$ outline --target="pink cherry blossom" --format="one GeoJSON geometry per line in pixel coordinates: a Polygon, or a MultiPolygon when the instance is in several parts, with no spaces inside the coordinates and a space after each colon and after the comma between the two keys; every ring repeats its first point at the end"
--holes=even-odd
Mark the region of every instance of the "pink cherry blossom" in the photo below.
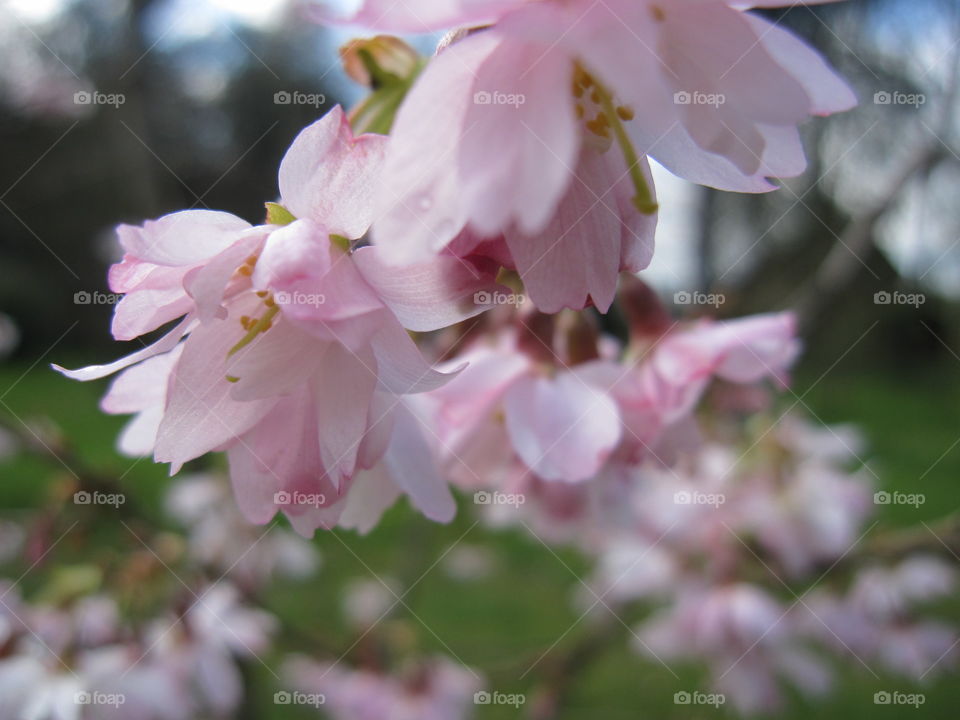
{"type": "MultiPolygon", "coordinates": [[[[631,176],[640,177],[645,188],[653,188],[645,159],[628,164],[612,144],[611,132],[591,123],[592,129],[574,120],[570,84],[573,65],[569,56],[555,61],[549,77],[540,77],[540,65],[515,97],[525,96],[523,105],[475,105],[475,94],[489,91],[473,88],[471,73],[496,60],[498,79],[489,80],[493,91],[519,68],[532,65],[543,49],[526,42],[500,41],[487,31],[455,45],[435,58],[397,116],[383,178],[379,217],[373,232],[386,257],[394,263],[415,262],[443,249],[467,229],[476,238],[500,236],[509,254],[509,266],[517,268],[534,303],[550,313],[565,307],[581,308],[592,302],[605,311],[611,305],[619,272],[644,270],[652,256],[656,216],[638,211],[631,176]],[[570,119],[550,106],[557,93],[570,98],[570,119]],[[503,45],[504,57],[491,57],[493,48],[503,45]],[[553,148],[557,144],[569,145],[570,153],[553,148]],[[523,125],[545,136],[539,139],[523,125]]],[[[645,203],[654,203],[651,193],[645,203]]]]}
{"type": "Polygon", "coordinates": [[[710,383],[717,379],[739,384],[754,384],[768,378],[783,387],[787,371],[799,354],[800,346],[796,336],[795,320],[790,313],[755,316],[731,321],[703,321],[692,326],[675,328],[652,345],[634,369],[626,370],[618,363],[602,360],[587,364],[575,370],[582,379],[607,391],[616,400],[627,431],[625,440],[635,454],[642,455],[651,452],[659,441],[679,442],[681,438],[666,435],[670,429],[683,430],[682,421],[690,415],[710,383]]]}
{"type": "MultiPolygon", "coordinates": [[[[430,399],[435,407],[436,423],[446,450],[452,454],[451,464],[459,464],[458,456],[487,432],[490,424],[504,426],[509,442],[496,456],[487,456],[493,462],[511,448],[530,472],[546,480],[572,482],[587,480],[597,473],[618,443],[621,435],[620,419],[614,402],[603,393],[586,384],[564,369],[554,373],[546,372],[516,347],[515,336],[511,335],[498,347],[478,346],[452,362],[469,362],[468,368],[443,388],[432,393],[430,399]]],[[[489,468],[471,468],[471,473],[479,477],[488,476],[489,468]]]]}
{"type": "MultiPolygon", "coordinates": [[[[445,256],[395,271],[380,260],[377,247],[349,248],[346,244],[363,236],[372,219],[372,179],[379,169],[385,137],[367,135],[354,138],[341,110],[337,108],[299,134],[281,163],[279,184],[285,211],[295,216],[289,224],[250,228],[228,215],[183,213],[121,232],[127,252],[113,287],[150,306],[155,293],[162,291],[164,313],[138,325],[124,321],[132,336],[184,315],[177,327],[153,345],[110,365],[63,372],[74,379],[91,380],[133,365],[114,384],[103,403],[108,412],[139,414],[121,439],[121,448],[130,453],[150,453],[176,471],[185,463],[213,450],[227,450],[239,504],[250,519],[264,523],[281,507],[302,533],[338,522],[352,478],[361,470],[376,474],[363,480],[392,501],[402,489],[432,518],[449,521],[455,507],[445,483],[428,467],[432,459],[415,416],[403,410],[397,396],[434,389],[450,378],[430,368],[406,330],[433,330],[485,310],[474,295],[495,290],[491,266],[445,256]],[[276,502],[277,492],[312,497],[307,504],[276,502]],[[183,250],[184,238],[195,245],[183,250]]],[[[347,515],[353,525],[368,528],[370,515],[354,512],[347,515]]],[[[374,504],[374,517],[387,506],[374,504]]]]}
{"type": "Polygon", "coordinates": [[[753,385],[769,377],[781,384],[798,351],[793,318],[788,314],[753,317],[729,322],[703,322],[669,332],[637,362],[603,358],[566,368],[551,346],[539,346],[540,361],[521,349],[518,337],[532,334],[522,319],[520,330],[507,330],[495,342],[479,342],[450,363],[468,362],[467,369],[451,382],[426,396],[449,474],[466,487],[493,485],[506,492],[537,491],[527,474],[545,481],[581,482],[596,477],[608,461],[622,459],[632,462],[648,456],[665,462],[670,454],[695,440],[696,429],[689,419],[703,393],[714,379],[753,385]]]}
{"type": "MultiPolygon", "coordinates": [[[[534,301],[546,311],[583,306],[589,296],[603,310],[608,306],[617,269],[641,270],[651,255],[655,204],[644,153],[678,174],[699,183],[730,190],[757,192],[775,189],[766,178],[796,176],[806,167],[796,125],[809,117],[847,109],[855,103],[851,92],[815,53],[784,29],[718,0],[679,0],[672,3],[575,1],[519,3],[488,29],[470,34],[442,51],[429,65],[397,115],[384,173],[375,237],[395,263],[410,262],[441,250],[466,228],[482,237],[503,236],[534,301]],[[552,273],[554,288],[546,288],[540,274],[552,273]],[[596,241],[608,244],[594,253],[596,241]]],[[[443,3],[431,14],[423,3],[400,4],[410,15],[440,18],[462,8],[468,23],[474,10],[490,11],[494,6],[443,3]]],[[[362,10],[368,20],[378,9],[362,10]]]]}

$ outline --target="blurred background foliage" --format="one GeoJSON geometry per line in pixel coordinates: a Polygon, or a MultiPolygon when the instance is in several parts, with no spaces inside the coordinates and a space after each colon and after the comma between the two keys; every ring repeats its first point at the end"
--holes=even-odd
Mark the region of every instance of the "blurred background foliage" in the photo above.
{"type": "MultiPolygon", "coordinates": [[[[95,410],[106,383],[77,385],[49,372],[47,362],[77,366],[127,352],[108,337],[110,305],[76,303],[77,293],[106,292],[105,267],[116,258],[111,228],[187,207],[222,209],[258,223],[265,201],[275,199],[277,163],[297,131],[337,103],[355,99],[339,68],[335,50],[350,34],[306,23],[294,6],[282,0],[2,0],[0,8],[0,351],[0,415],[37,450],[0,459],[0,504],[10,519],[42,509],[52,523],[70,524],[77,510],[62,497],[78,466],[120,483],[149,534],[166,521],[160,509],[167,469],[118,457],[112,447],[123,421],[95,410]],[[75,103],[75,93],[94,91],[126,97],[120,107],[75,103]],[[277,92],[324,94],[324,106],[276,104],[277,92]]],[[[960,507],[960,338],[957,301],[960,296],[960,151],[957,84],[960,5],[953,0],[859,0],[839,5],[770,12],[822,50],[855,86],[862,103],[856,111],[806,127],[810,171],[770,196],[738,196],[693,187],[658,174],[664,214],[657,259],[648,276],[667,298],[679,289],[724,293],[720,315],[731,316],[793,306],[802,310],[807,351],[785,406],[796,404],[824,422],[852,422],[864,427],[872,449],[867,461],[886,487],[927,494],[923,507],[884,506],[878,516],[884,526],[933,521],[960,507]],[[927,300],[921,307],[875,305],[876,291],[922,292],[927,300]],[[922,94],[919,106],[877,104],[878,91],[922,94]]],[[[570,602],[583,561],[573,554],[550,551],[517,531],[493,532],[476,525],[463,501],[458,520],[450,527],[432,525],[399,506],[370,537],[319,534],[325,564],[314,579],[274,587],[264,604],[285,620],[289,649],[344,651],[355,639],[341,616],[337,589],[351,578],[395,575],[404,587],[428,570],[457,539],[488,551],[492,570],[485,580],[460,580],[440,567],[429,572],[395,615],[396,632],[421,649],[455,654],[492,676],[502,691],[525,690],[517,674],[580,615],[570,602]]],[[[692,717],[664,688],[688,687],[628,650],[626,632],[570,683],[568,718],[692,717]]],[[[783,717],[894,717],[899,710],[865,702],[876,689],[903,686],[850,668],[841,693],[816,706],[799,698],[783,717]]],[[[29,589],[57,564],[88,557],[92,539],[113,553],[136,552],[138,540],[116,524],[90,522],[23,582],[29,589]]],[[[252,666],[250,717],[308,717],[309,711],[276,707],[270,701],[274,680],[262,667],[252,666]]],[[[955,718],[960,686],[947,677],[928,692],[923,718],[955,718]]],[[[591,628],[580,625],[558,645],[560,654],[591,628]]],[[[33,560],[12,558],[7,576],[18,577],[33,560]]],[[[512,717],[511,708],[485,708],[480,717],[512,717]]],[[[960,604],[953,603],[946,615],[960,620],[960,604]]]]}

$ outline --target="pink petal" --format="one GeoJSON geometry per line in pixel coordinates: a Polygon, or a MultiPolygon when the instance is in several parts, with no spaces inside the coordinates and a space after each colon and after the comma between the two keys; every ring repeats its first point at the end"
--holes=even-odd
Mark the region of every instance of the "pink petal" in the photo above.
{"type": "Polygon", "coordinates": [[[569,374],[561,373],[556,378],[533,377],[520,379],[508,391],[505,398],[506,424],[514,449],[534,474],[544,479],[571,482],[586,480],[598,472],[620,440],[621,434],[620,418],[615,404],[607,395],[588,387],[569,374]]]}
{"type": "Polygon", "coordinates": [[[360,446],[358,458],[358,465],[365,469],[370,469],[379,463],[386,451],[393,433],[393,408],[399,400],[395,397],[381,392],[376,392],[370,405],[367,426],[367,431],[360,446]]]}
{"type": "Polygon", "coordinates": [[[230,396],[236,401],[247,401],[285,395],[303,390],[307,381],[317,371],[330,344],[320,341],[285,320],[280,320],[267,332],[260,335],[228,359],[226,365],[226,374],[235,380],[230,396]]]}
{"type": "Polygon", "coordinates": [[[410,497],[411,501],[426,517],[439,522],[450,522],[456,513],[456,505],[448,485],[439,474],[435,457],[424,435],[426,426],[423,420],[416,415],[407,403],[401,402],[394,408],[395,427],[392,439],[384,460],[394,482],[410,497]]]}
{"type": "Polygon", "coordinates": [[[744,18],[752,27],[767,51],[791,76],[801,83],[811,100],[810,113],[816,115],[826,115],[851,109],[858,103],[856,97],[846,82],[833,71],[819,53],[788,31],[760,17],[748,14],[744,18]]]}
{"type": "Polygon", "coordinates": [[[483,312],[487,307],[475,298],[488,294],[508,291],[495,283],[495,271],[482,272],[474,263],[453,256],[437,256],[428,261],[402,267],[389,266],[383,259],[380,245],[359,249],[352,257],[360,273],[406,329],[424,332],[448,327],[483,312]]]}
{"type": "Polygon", "coordinates": [[[142,227],[121,225],[116,229],[121,244],[127,253],[142,261],[169,266],[186,266],[196,264],[214,256],[236,241],[238,235],[250,227],[248,223],[228,213],[205,210],[188,210],[170,214],[155,220],[147,220],[142,227]]]}
{"type": "Polygon", "coordinates": [[[366,134],[355,138],[341,107],[336,106],[322,118],[302,131],[293,142],[282,161],[279,172],[279,184],[283,204],[296,218],[309,219],[321,224],[332,233],[359,239],[366,233],[373,219],[373,198],[376,179],[380,176],[387,140],[385,136],[366,134]]]}
{"type": "Polygon", "coordinates": [[[170,352],[152,357],[127,369],[113,380],[108,391],[101,400],[100,407],[104,412],[111,414],[126,414],[139,412],[155,405],[163,407],[166,397],[166,389],[169,377],[183,350],[183,345],[179,345],[170,352]]]}
{"type": "MultiPolygon", "coordinates": [[[[541,233],[532,236],[513,231],[506,232],[506,240],[526,289],[537,308],[543,312],[554,313],[564,308],[581,309],[592,300],[603,313],[608,310],[615,295],[622,256],[626,255],[636,265],[651,257],[656,218],[643,218],[630,204],[633,191],[622,161],[613,151],[603,154],[584,146],[577,169],[577,177],[550,222],[541,233]],[[634,228],[640,229],[644,236],[636,236],[634,228]]],[[[647,171],[648,182],[652,185],[652,179],[647,171]]]]}
{"type": "Polygon", "coordinates": [[[71,371],[55,364],[50,365],[54,370],[71,379],[84,382],[102,378],[115,373],[125,368],[157,355],[168,352],[174,348],[188,331],[194,322],[194,318],[187,316],[175,328],[151,345],[107,365],[93,366],[71,371]]]}
{"type": "Polygon", "coordinates": [[[179,284],[170,288],[153,290],[138,290],[124,296],[115,307],[111,327],[111,333],[117,341],[128,341],[150,332],[175,319],[182,317],[193,309],[193,303],[179,284]]]}
{"type": "Polygon", "coordinates": [[[517,352],[506,353],[482,347],[458,356],[456,362],[463,362],[467,364],[463,371],[444,386],[424,396],[436,406],[437,420],[435,426],[443,441],[452,445],[458,452],[461,447],[460,438],[472,439],[481,424],[491,422],[496,407],[511,384],[531,370],[531,361],[524,355],[517,352]]]}
{"type": "Polygon", "coordinates": [[[392,129],[390,143],[377,198],[377,216],[373,229],[374,240],[382,249],[385,262],[399,265],[426,261],[453,240],[463,228],[467,219],[462,201],[457,159],[465,116],[474,101],[470,85],[474,72],[496,46],[496,40],[487,33],[479,33],[455,44],[431,60],[406,98],[398,113],[392,129]]]}
{"type": "Polygon", "coordinates": [[[276,493],[298,487],[310,487],[311,491],[330,495],[333,502],[336,498],[336,492],[325,476],[316,439],[316,424],[313,400],[307,393],[282,399],[262,421],[229,448],[230,476],[238,506],[250,521],[259,524],[268,522],[278,511],[276,493]]]}
{"type": "Polygon", "coordinates": [[[202,323],[224,314],[222,303],[227,289],[239,268],[247,258],[257,254],[266,239],[268,228],[252,228],[240,239],[204,265],[188,272],[182,284],[196,305],[197,315],[202,323]]]}
{"type": "Polygon", "coordinates": [[[152,455],[160,422],[163,416],[169,378],[182,351],[183,343],[168,353],[155,356],[129,368],[114,379],[107,394],[102,398],[100,406],[103,411],[112,414],[137,413],[125,427],[118,438],[117,447],[122,454],[132,457],[143,457],[152,455]]]}
{"type": "Polygon", "coordinates": [[[771,58],[757,32],[744,15],[720,3],[678,3],[665,10],[666,19],[660,26],[660,52],[671,71],[668,75],[675,91],[721,95],[725,101],[718,105],[695,103],[679,106],[686,130],[702,149],[726,157],[748,176],[758,171],[764,152],[763,137],[756,128],[756,124],[786,125],[797,124],[809,115],[810,101],[803,87],[771,58]]]}
{"type": "Polygon", "coordinates": [[[384,512],[392,506],[401,495],[400,489],[392,480],[386,467],[381,464],[372,469],[360,472],[356,475],[345,501],[345,506],[338,524],[342,527],[355,530],[362,534],[366,534],[378,524],[384,512]]]}
{"type": "Polygon", "coordinates": [[[317,411],[318,435],[321,461],[337,488],[355,472],[360,445],[367,431],[369,412],[377,382],[377,361],[371,349],[355,354],[337,344],[331,344],[320,361],[320,367],[312,382],[317,411]]]}
{"type": "Polygon", "coordinates": [[[790,313],[763,315],[720,323],[709,323],[670,335],[657,346],[650,361],[642,366],[640,376],[644,391],[652,406],[659,409],[668,424],[690,413],[713,375],[733,382],[750,383],[769,377],[780,380],[799,352],[799,344],[795,337],[795,321],[790,313]]]}
{"type": "Polygon", "coordinates": [[[257,304],[254,297],[231,307],[229,317],[197,328],[187,340],[180,360],[171,378],[167,409],[158,434],[155,456],[156,462],[170,462],[175,471],[184,463],[230,442],[257,423],[276,402],[276,398],[239,403],[231,398],[232,385],[227,379],[227,359],[229,351],[245,334],[239,320],[240,316],[253,313],[257,304]]]}
{"type": "Polygon", "coordinates": [[[746,193],[765,193],[779,188],[767,180],[762,168],[755,174],[745,175],[730,161],[718,155],[703,152],[680,124],[675,125],[664,135],[655,138],[645,134],[632,122],[627,128],[638,147],[646,148],[649,155],[672,173],[694,183],[722,190],[746,193]]]}
{"type": "Polygon", "coordinates": [[[462,369],[462,365],[449,373],[437,372],[424,358],[420,350],[400,324],[394,318],[388,318],[370,342],[375,355],[381,388],[398,395],[420,393],[433,390],[447,383],[462,369]]]}
{"type": "Polygon", "coordinates": [[[158,429],[163,416],[164,409],[162,404],[158,404],[139,413],[126,424],[120,434],[117,441],[117,450],[123,455],[129,457],[148,457],[153,454],[155,446],[158,429]]]}
{"type": "Polygon", "coordinates": [[[385,307],[357,270],[350,255],[332,246],[325,228],[308,220],[299,220],[273,232],[268,239],[254,272],[253,283],[255,288],[272,291],[284,317],[321,339],[340,342],[356,350],[362,347],[379,328],[386,314],[385,307]]]}
{"type": "Polygon", "coordinates": [[[334,3],[314,0],[310,7],[312,15],[321,22],[332,23],[348,23],[366,28],[394,33],[424,33],[459,26],[482,26],[494,22],[498,17],[527,0],[364,0],[359,9],[351,15],[345,16],[331,8],[334,3]]]}
{"type": "Polygon", "coordinates": [[[791,312],[771,315],[762,315],[727,324],[726,329],[729,335],[727,352],[716,369],[717,376],[732,382],[743,383],[755,382],[768,376],[781,381],[786,370],[794,363],[800,351],[800,345],[796,337],[796,321],[791,312]]]}
{"type": "Polygon", "coordinates": [[[514,222],[525,233],[535,233],[543,230],[554,214],[561,199],[571,184],[580,144],[580,135],[571,94],[572,59],[565,48],[502,36],[493,30],[484,33],[500,40],[496,46],[476,69],[474,78],[464,77],[472,86],[474,101],[467,106],[458,156],[462,196],[472,228],[482,235],[496,235],[514,222]],[[476,98],[489,99],[485,104],[476,98]]]}
{"type": "Polygon", "coordinates": [[[129,293],[141,289],[147,289],[158,290],[167,288],[178,287],[182,284],[182,279],[187,269],[185,266],[167,266],[141,260],[131,255],[127,254],[120,263],[113,264],[108,271],[108,282],[111,290],[115,293],[129,293]]]}
{"type": "Polygon", "coordinates": [[[756,176],[775,178],[787,178],[799,176],[807,169],[807,162],[799,131],[796,126],[783,126],[757,125],[758,129],[764,137],[765,149],[761,164],[756,176]]]}

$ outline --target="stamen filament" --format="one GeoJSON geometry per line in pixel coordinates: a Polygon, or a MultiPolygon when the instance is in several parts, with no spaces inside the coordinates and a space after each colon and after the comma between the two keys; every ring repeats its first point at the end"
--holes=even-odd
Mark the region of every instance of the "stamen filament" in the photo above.
{"type": "Polygon", "coordinates": [[[229,358],[248,345],[260,334],[270,329],[274,317],[280,312],[280,308],[275,304],[271,304],[264,315],[249,327],[248,333],[227,353],[229,358]]]}
{"type": "Polygon", "coordinates": [[[658,204],[654,201],[652,192],[643,173],[639,157],[624,127],[620,112],[616,106],[610,93],[600,84],[596,82],[596,90],[599,97],[599,102],[627,162],[631,178],[637,193],[632,202],[640,213],[647,215],[655,214],[659,208],[658,204]]]}

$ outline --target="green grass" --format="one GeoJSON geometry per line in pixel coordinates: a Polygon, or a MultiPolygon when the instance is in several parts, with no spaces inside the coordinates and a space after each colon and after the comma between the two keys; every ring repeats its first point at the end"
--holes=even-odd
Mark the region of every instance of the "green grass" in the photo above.
{"type": "MultiPolygon", "coordinates": [[[[566,633],[538,667],[547,668],[556,657],[596,630],[571,604],[571,596],[588,565],[572,552],[558,551],[559,558],[521,531],[491,531],[475,523],[463,498],[457,520],[448,527],[427,523],[401,502],[367,538],[349,532],[319,533],[315,541],[324,556],[321,571],[306,581],[277,583],[263,600],[284,621],[289,648],[307,652],[317,644],[345,652],[357,637],[341,616],[339,588],[354,578],[396,577],[404,589],[417,582],[384,628],[408,652],[451,653],[488,675],[488,685],[504,692],[525,692],[531,700],[533,674],[520,677],[544,651],[566,633]],[[457,541],[489,548],[496,559],[493,576],[481,581],[456,581],[436,562],[457,541]]],[[[871,444],[866,459],[885,489],[925,493],[927,502],[920,508],[886,506],[878,513],[883,527],[933,521],[960,507],[960,444],[954,446],[960,427],[960,403],[944,389],[953,387],[950,369],[907,379],[871,373],[828,375],[803,400],[824,423],[855,423],[864,429],[871,444]]],[[[27,366],[0,367],[0,411],[30,424],[47,417],[53,420],[85,467],[120,480],[123,491],[144,509],[148,522],[162,523],[159,507],[167,471],[145,460],[136,463],[115,454],[113,441],[126,419],[102,415],[96,405],[107,383],[80,384],[63,379],[41,365],[25,373],[27,366]]],[[[698,668],[682,668],[679,681],[659,665],[643,660],[630,649],[626,631],[569,683],[565,720],[710,717],[729,713],[673,705],[674,691],[704,686],[698,668]]],[[[855,717],[902,717],[908,710],[873,706],[872,693],[882,689],[911,690],[906,681],[872,677],[852,659],[836,663],[838,690],[822,703],[796,699],[781,718],[843,720],[855,717]]],[[[0,505],[8,516],[50,504],[51,494],[67,484],[72,472],[58,463],[21,455],[0,464],[0,505]]],[[[57,551],[57,563],[86,558],[92,544],[102,543],[108,553],[136,551],[135,544],[126,532],[66,503],[58,507],[64,521],[92,524],[57,551]]],[[[244,717],[315,718],[308,710],[273,706],[274,678],[255,662],[248,668],[252,698],[244,717]]],[[[925,689],[927,703],[909,717],[954,718],[960,699],[960,685],[947,676],[925,689]]],[[[518,717],[512,708],[487,707],[477,712],[479,720],[518,717]]],[[[794,388],[801,396],[816,378],[801,375],[794,388]]],[[[24,586],[36,588],[46,571],[29,574],[24,586]]],[[[946,614],[960,621],[960,605],[953,601],[946,614]]],[[[280,654],[266,659],[273,667],[280,654]]]]}

